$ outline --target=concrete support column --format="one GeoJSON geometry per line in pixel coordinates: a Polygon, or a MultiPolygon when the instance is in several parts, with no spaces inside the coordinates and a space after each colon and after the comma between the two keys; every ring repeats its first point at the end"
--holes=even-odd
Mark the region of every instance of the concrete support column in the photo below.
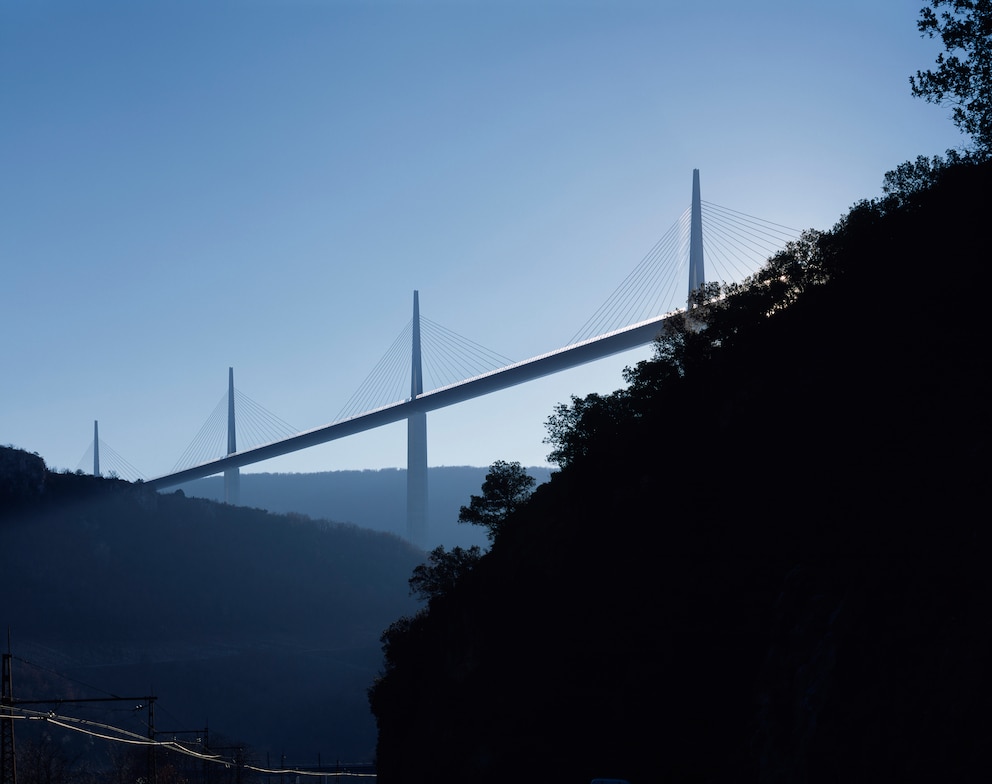
{"type": "MultiPolygon", "coordinates": [[[[408,418],[407,522],[408,539],[413,543],[423,548],[427,548],[428,520],[427,509],[428,499],[427,430],[426,413],[412,413],[408,418]]],[[[419,292],[414,291],[413,313],[411,385],[411,400],[423,394],[423,385],[419,304],[419,292]]]]}
{"type": "MultiPolygon", "coordinates": [[[[229,367],[228,407],[228,434],[227,455],[234,454],[237,450],[236,442],[235,397],[233,367],[229,367]]],[[[224,484],[225,502],[237,506],[240,502],[240,470],[238,466],[224,471],[224,484]]]]}
{"type": "Polygon", "coordinates": [[[94,420],[94,425],[93,452],[93,475],[97,477],[101,476],[99,453],[99,440],[98,421],[94,420]]]}
{"type": "Polygon", "coordinates": [[[705,281],[703,250],[703,237],[701,215],[700,181],[698,169],[693,169],[693,176],[690,231],[689,274],[687,307],[691,307],[691,298],[694,291],[704,285],[705,281]]]}

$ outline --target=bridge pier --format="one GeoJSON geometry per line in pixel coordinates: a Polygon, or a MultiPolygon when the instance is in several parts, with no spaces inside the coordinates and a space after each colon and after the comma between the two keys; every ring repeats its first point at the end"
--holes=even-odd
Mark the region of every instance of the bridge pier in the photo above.
{"type": "MultiPolygon", "coordinates": [[[[233,367],[229,367],[228,412],[228,433],[227,456],[233,455],[237,450],[236,443],[235,399],[233,367]]],[[[224,491],[225,503],[236,505],[240,503],[240,468],[236,466],[224,471],[224,491]]]]}
{"type": "Polygon", "coordinates": [[[703,255],[703,237],[701,213],[700,178],[698,169],[693,169],[693,178],[690,229],[689,275],[687,309],[692,309],[692,293],[705,284],[704,262],[703,255]]]}
{"type": "MultiPolygon", "coordinates": [[[[414,412],[407,419],[408,426],[407,475],[407,535],[410,542],[425,549],[428,545],[428,474],[427,451],[427,425],[425,412],[414,412]]],[[[423,385],[419,301],[419,292],[414,290],[413,313],[411,378],[411,401],[423,394],[423,385]]]]}
{"type": "Polygon", "coordinates": [[[93,458],[93,476],[97,477],[101,476],[99,452],[99,443],[98,420],[94,420],[93,458]]]}

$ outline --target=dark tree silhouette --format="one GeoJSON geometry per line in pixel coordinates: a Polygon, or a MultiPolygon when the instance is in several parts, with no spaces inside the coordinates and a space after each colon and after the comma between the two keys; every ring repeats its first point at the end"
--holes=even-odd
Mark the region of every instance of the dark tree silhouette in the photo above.
{"type": "Polygon", "coordinates": [[[553,447],[547,459],[563,469],[574,464],[592,452],[601,440],[615,435],[622,422],[626,421],[629,414],[628,398],[623,389],[608,395],[592,393],[582,398],[572,395],[570,403],[557,404],[552,415],[545,421],[547,435],[543,442],[553,447]]]}
{"type": "Polygon", "coordinates": [[[527,474],[518,462],[495,461],[491,466],[482,486],[482,496],[471,495],[469,506],[462,506],[459,513],[458,521],[486,527],[488,539],[493,542],[501,530],[508,517],[528,499],[535,484],[534,478],[527,474]]]}
{"type": "Polygon", "coordinates": [[[932,0],[921,11],[917,25],[922,35],[929,38],[940,38],[946,51],[939,54],[936,60],[936,70],[919,71],[910,80],[913,95],[939,105],[952,107],[952,119],[961,131],[971,136],[978,153],[986,156],[992,153],[992,0],[932,0]]]}
{"type": "MultiPolygon", "coordinates": [[[[876,782],[983,781],[992,726],[989,691],[990,530],[980,513],[987,483],[989,373],[987,316],[969,302],[928,313],[934,265],[984,258],[987,204],[976,196],[992,186],[992,163],[912,161],[887,178],[886,198],[860,202],[829,231],[806,233],[748,281],[727,287],[699,313],[658,347],[657,355],[626,372],[627,390],[575,399],[558,409],[548,440],[562,453],[562,469],[513,516],[494,548],[440,600],[390,627],[383,637],[386,669],[369,694],[379,728],[377,771],[382,784],[495,784],[512,780],[587,781],[603,775],[632,781],[732,781],[748,784],[821,780],[876,782]],[[865,277],[882,259],[900,267],[876,288],[865,277]]],[[[967,291],[984,289],[988,265],[968,265],[967,291]]]]}
{"type": "Polygon", "coordinates": [[[481,549],[477,545],[466,549],[456,546],[448,553],[443,546],[439,546],[429,553],[429,561],[414,568],[413,573],[409,581],[411,594],[422,600],[429,600],[449,593],[463,576],[475,566],[481,556],[481,549]]]}

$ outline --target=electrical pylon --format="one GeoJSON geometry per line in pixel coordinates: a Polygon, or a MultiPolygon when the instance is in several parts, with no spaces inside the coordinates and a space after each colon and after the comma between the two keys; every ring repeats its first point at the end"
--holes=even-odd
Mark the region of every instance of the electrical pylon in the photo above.
{"type": "Polygon", "coordinates": [[[12,655],[10,649],[10,633],[8,629],[8,652],[2,654],[2,689],[0,689],[0,784],[16,784],[16,762],[13,723],[13,702],[11,676],[11,665],[12,655]]]}

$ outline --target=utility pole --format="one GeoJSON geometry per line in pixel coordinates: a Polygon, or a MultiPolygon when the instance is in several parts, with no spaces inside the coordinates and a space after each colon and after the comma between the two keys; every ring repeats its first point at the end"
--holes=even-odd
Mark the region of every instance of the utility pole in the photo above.
{"type": "Polygon", "coordinates": [[[157,784],[157,761],[156,748],[154,744],[155,740],[154,719],[154,697],[148,700],[148,738],[152,742],[148,749],[148,779],[151,784],[157,784]]]}
{"type": "MultiPolygon", "coordinates": [[[[192,734],[196,737],[194,743],[200,746],[201,750],[205,751],[207,745],[208,727],[201,729],[175,730],[156,730],[154,735],[171,737],[172,741],[178,743],[178,735],[192,734]]],[[[202,782],[208,781],[208,763],[205,759],[202,764],[203,770],[202,782]]]]}
{"type": "MultiPolygon", "coordinates": [[[[79,698],[68,699],[60,697],[28,700],[14,699],[12,693],[10,638],[8,630],[8,652],[2,655],[2,698],[0,698],[0,726],[2,734],[0,770],[0,784],[16,784],[16,768],[13,729],[13,710],[15,706],[30,705],[44,705],[76,703],[117,702],[138,702],[138,708],[148,705],[148,738],[154,742],[154,708],[155,696],[127,697],[79,698]]],[[[154,754],[151,754],[149,768],[150,783],[155,784],[154,754]]],[[[154,753],[154,747],[150,747],[149,751],[154,753]]]]}
{"type": "Polygon", "coordinates": [[[227,746],[213,747],[209,749],[210,752],[229,751],[233,751],[232,760],[233,760],[235,780],[236,784],[241,784],[244,769],[247,764],[248,759],[243,745],[237,746],[227,746]]]}
{"type": "MultiPolygon", "coordinates": [[[[9,704],[13,706],[30,705],[39,705],[110,702],[138,702],[136,710],[147,706],[148,712],[148,739],[154,742],[154,703],[157,698],[153,696],[135,697],[74,698],[68,699],[58,697],[45,699],[24,700],[11,698],[9,704]]],[[[148,761],[148,781],[152,784],[156,784],[155,751],[154,745],[150,745],[148,761]]],[[[9,681],[9,666],[10,654],[4,654],[4,682],[5,688],[9,681]]],[[[11,734],[11,757],[13,757],[13,738],[11,734]]],[[[9,780],[9,784],[16,784],[16,780],[12,776],[9,780]]],[[[5,773],[2,784],[8,784],[8,780],[5,773]]],[[[5,695],[4,700],[4,707],[8,705],[7,699],[5,695]]],[[[4,725],[12,724],[12,721],[3,721],[4,725]]],[[[11,763],[12,775],[13,776],[13,767],[11,763]]]]}
{"type": "Polygon", "coordinates": [[[8,629],[8,651],[2,655],[2,697],[0,697],[0,784],[16,784],[16,763],[13,724],[13,703],[11,673],[10,633],[8,629]]]}

